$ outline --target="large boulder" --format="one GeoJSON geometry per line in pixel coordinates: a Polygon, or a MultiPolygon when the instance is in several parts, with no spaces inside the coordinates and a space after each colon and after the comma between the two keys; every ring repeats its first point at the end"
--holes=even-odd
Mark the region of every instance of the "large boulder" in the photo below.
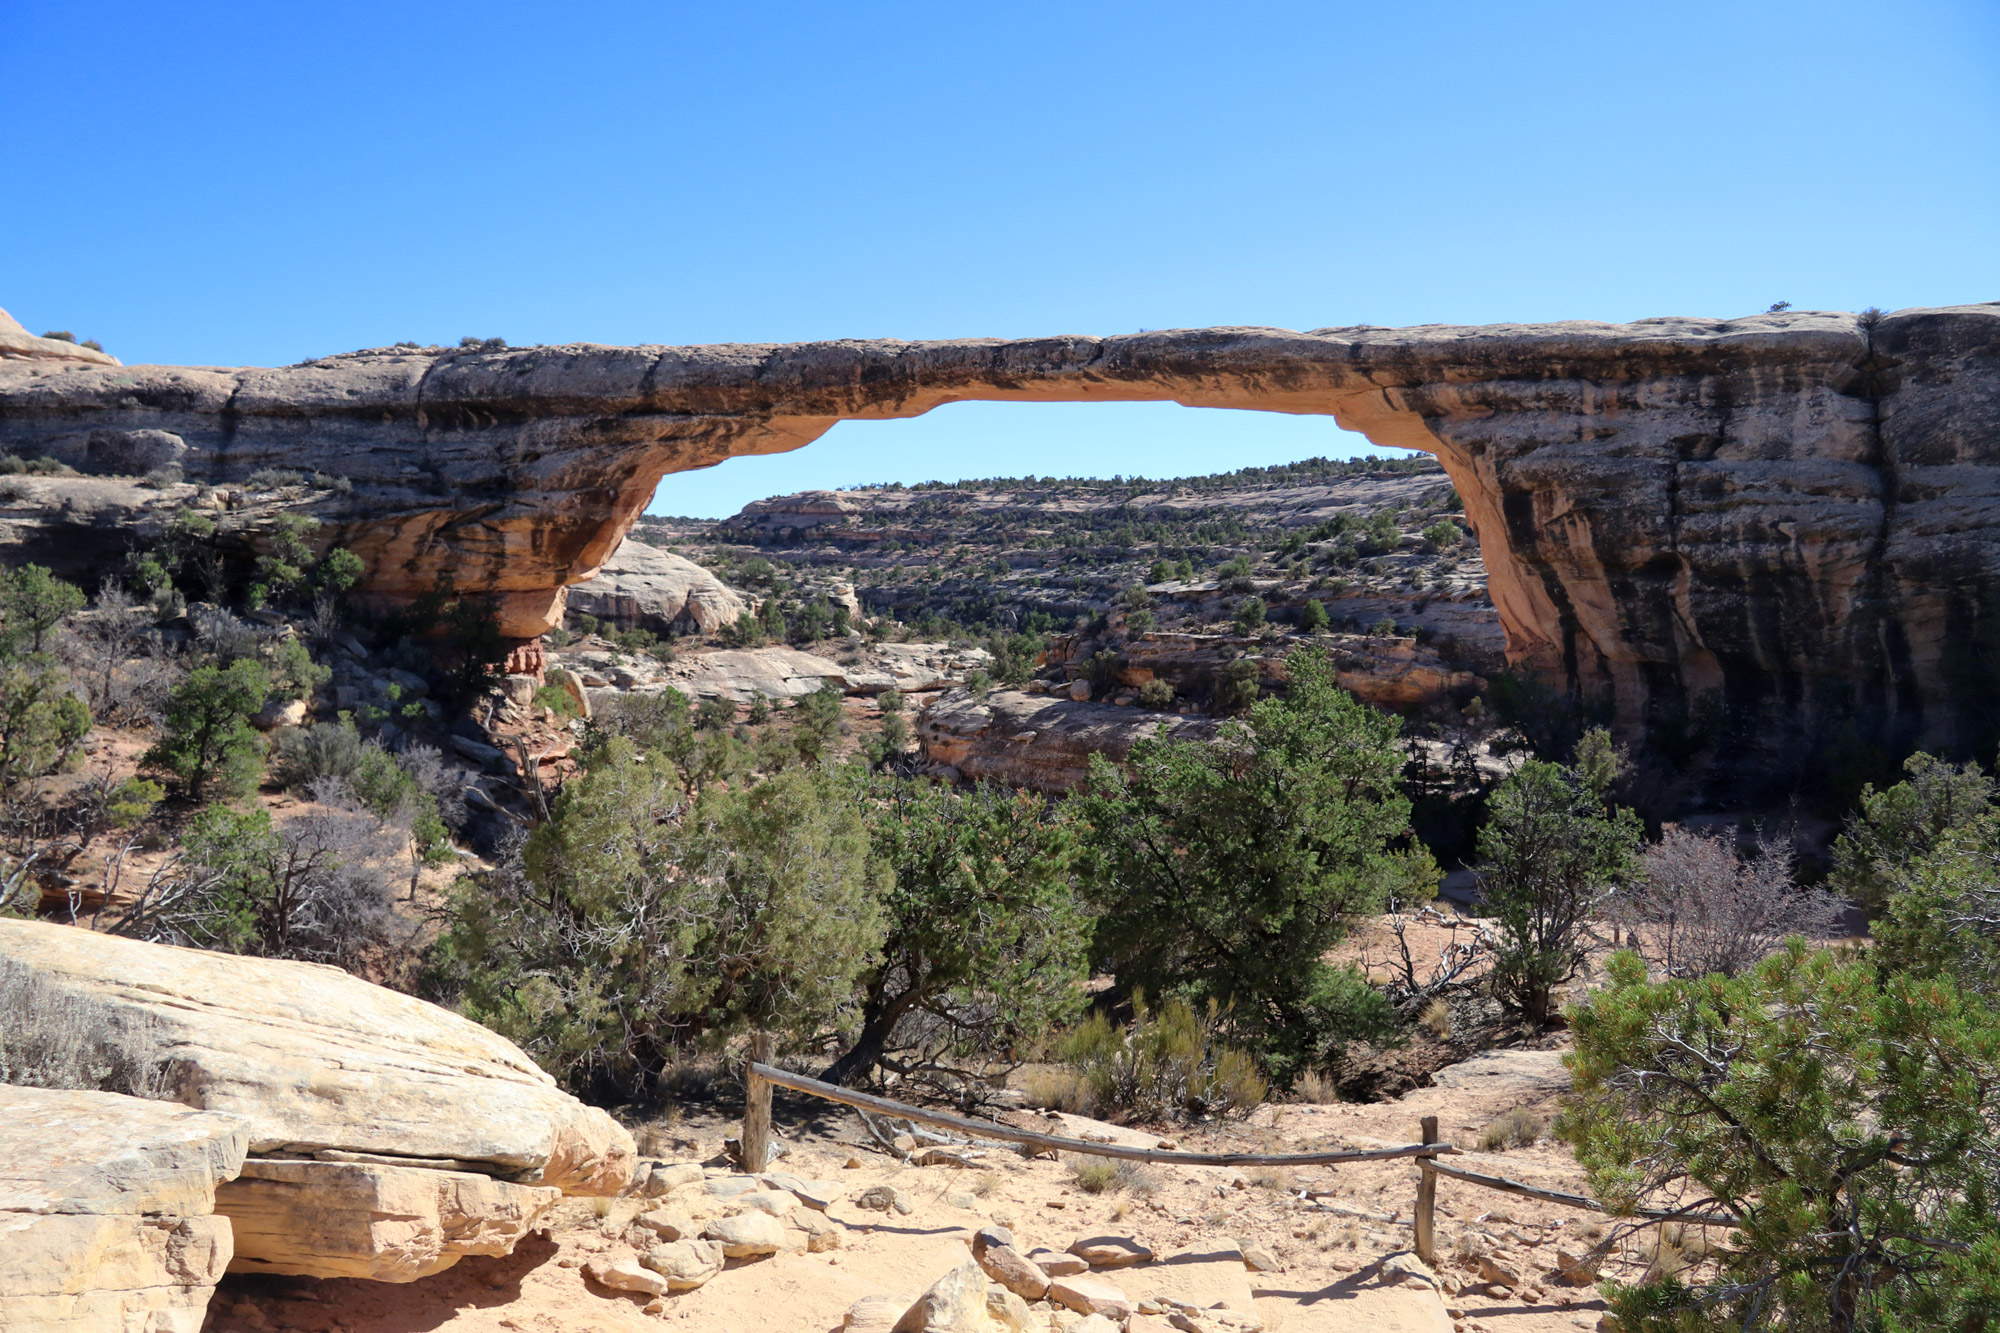
{"type": "Polygon", "coordinates": [[[214,1214],[216,1187],[240,1170],[250,1138],[250,1127],[240,1118],[109,1093],[0,1086],[0,1289],[0,1330],[45,1333],[88,1333],[108,1329],[143,1329],[150,1333],[194,1333],[201,1327],[210,1295],[233,1255],[230,1221],[214,1214]]]}
{"type": "Polygon", "coordinates": [[[993,689],[982,695],[959,689],[942,695],[917,716],[914,729],[927,759],[976,780],[992,780],[1054,793],[1067,791],[1085,780],[1092,755],[1101,754],[1114,762],[1123,762],[1137,741],[1153,737],[1206,740],[1215,737],[1218,723],[1206,717],[1172,715],[1013,690],[993,689]]]}
{"type": "Polygon", "coordinates": [[[328,966],[252,958],[132,941],[47,922],[0,920],[0,980],[28,978],[110,1046],[143,1044],[157,1055],[161,1099],[239,1116],[248,1124],[253,1155],[304,1158],[349,1152],[431,1166],[443,1161],[575,1194],[614,1195],[631,1180],[636,1159],[631,1135],[608,1116],[561,1091],[517,1046],[472,1021],[328,966]]]}
{"type": "Polygon", "coordinates": [[[409,1282],[449,1268],[465,1255],[505,1255],[562,1194],[558,1188],[515,1184],[468,1172],[351,1162],[251,1159],[239,1177],[217,1191],[217,1207],[234,1225],[236,1252],[229,1271],[409,1282]]]}
{"type": "Polygon", "coordinates": [[[659,634],[695,632],[709,633],[737,619],[748,607],[744,599],[699,564],[639,541],[626,539],[602,565],[594,577],[568,589],[568,612],[590,615],[624,629],[643,628],[659,634]]]}
{"type": "Polygon", "coordinates": [[[844,692],[848,689],[847,670],[833,661],[782,645],[756,649],[728,650],[682,655],[664,671],[666,682],[690,697],[702,698],[717,697],[744,704],[760,696],[782,700],[814,693],[829,681],[844,692]]]}

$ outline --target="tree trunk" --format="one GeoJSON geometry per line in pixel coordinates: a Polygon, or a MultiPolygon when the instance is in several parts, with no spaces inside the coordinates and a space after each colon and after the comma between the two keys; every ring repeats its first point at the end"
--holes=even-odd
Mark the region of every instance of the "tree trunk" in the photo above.
{"type": "Polygon", "coordinates": [[[850,1078],[862,1075],[873,1069],[880,1060],[897,1024],[919,998],[917,992],[911,991],[885,999],[872,995],[864,1003],[862,1028],[853,1047],[833,1062],[820,1076],[822,1081],[845,1087],[850,1078]]]}
{"type": "MultiPolygon", "coordinates": [[[[771,1110],[773,1086],[746,1068],[746,1107],[742,1125],[740,1140],[743,1171],[762,1172],[767,1162],[771,1130],[771,1110]]],[[[773,1053],[773,1039],[770,1033],[760,1029],[752,1037],[749,1060],[753,1063],[768,1063],[773,1053]]]]}

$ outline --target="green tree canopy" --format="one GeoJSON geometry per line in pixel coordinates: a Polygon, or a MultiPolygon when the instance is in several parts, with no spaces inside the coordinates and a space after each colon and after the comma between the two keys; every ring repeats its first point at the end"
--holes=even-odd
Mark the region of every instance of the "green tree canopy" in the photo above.
{"type": "Polygon", "coordinates": [[[1226,725],[1215,744],[1148,737],[1134,745],[1124,772],[1097,755],[1075,807],[1090,831],[1101,912],[1097,952],[1121,983],[1163,997],[1182,994],[1232,1007],[1234,1020],[1281,1080],[1327,1061],[1349,1027],[1379,1032],[1388,1008],[1321,961],[1356,915],[1435,893],[1436,868],[1422,848],[1391,849],[1409,836],[1410,804],[1400,788],[1399,720],[1365,706],[1338,686],[1329,656],[1314,648],[1291,657],[1289,695],[1257,702],[1243,721],[1226,725]]]}
{"type": "Polygon", "coordinates": [[[1905,761],[1906,779],[1884,790],[1864,786],[1858,809],[1836,841],[1830,887],[1879,910],[1900,885],[1902,875],[1960,831],[1982,831],[1989,839],[2000,832],[2000,787],[1974,763],[1954,765],[1920,752],[1905,761]]]}
{"type": "Polygon", "coordinates": [[[999,1052],[1041,1035],[1081,1007],[1092,924],[1076,899],[1080,846],[1074,827],[1039,796],[983,786],[961,793],[927,780],[879,778],[868,789],[873,854],[891,877],[883,904],[886,926],[881,962],[865,979],[858,1039],[826,1073],[833,1082],[846,1081],[892,1060],[906,1071],[913,1065],[899,1050],[898,1025],[923,1016],[926,1041],[914,1064],[935,1064],[963,1054],[999,1052]]]}
{"type": "Polygon", "coordinates": [[[1588,1174],[1593,1193],[1628,1216],[1638,1206],[1731,1214],[1744,1224],[1694,1269],[1611,1289],[1620,1327],[1630,1333],[1757,1329],[1910,1331],[1985,1328],[2000,1305],[2000,1231],[1994,1227],[2000,1125],[2000,1015],[1946,981],[1890,976],[1796,941],[1742,976],[1646,983],[1644,961],[1627,952],[1612,959],[1610,987],[1572,1010],[1574,1091],[1556,1127],[1588,1174]]]}
{"type": "Polygon", "coordinates": [[[84,606],[86,599],[81,589],[53,576],[50,570],[40,565],[29,564],[16,569],[0,570],[0,644],[9,653],[42,654],[47,635],[66,618],[84,606]]]}
{"type": "Polygon", "coordinates": [[[230,799],[249,793],[262,773],[264,743],[248,720],[261,709],[270,692],[270,677],[261,663],[245,657],[223,667],[208,665],[196,668],[169,693],[161,737],[142,757],[142,766],[165,775],[197,803],[217,792],[230,799]]]}
{"type": "Polygon", "coordinates": [[[1634,873],[1644,828],[1633,811],[1606,806],[1604,793],[1616,775],[1616,762],[1608,758],[1608,739],[1596,732],[1578,746],[1578,764],[1570,768],[1536,760],[1527,761],[1492,794],[1487,822],[1478,837],[1482,885],[1490,911],[1498,918],[1500,942],[1495,969],[1496,985],[1524,1012],[1541,1021],[1552,1017],[1560,1005],[1559,989],[1576,975],[1586,957],[1583,928],[1614,891],[1634,873]]]}
{"type": "MultiPolygon", "coordinates": [[[[611,736],[558,798],[550,818],[495,873],[464,879],[453,894],[448,927],[432,956],[432,985],[461,1001],[467,1013],[517,1041],[570,1087],[630,1095],[643,1092],[675,1049],[754,1027],[812,1036],[853,1005],[858,977],[873,963],[882,928],[860,801],[839,776],[811,768],[792,769],[751,789],[702,783],[683,773],[663,749],[642,750],[633,736],[611,736]]],[[[674,743],[694,730],[684,724],[654,731],[674,743]]]]}

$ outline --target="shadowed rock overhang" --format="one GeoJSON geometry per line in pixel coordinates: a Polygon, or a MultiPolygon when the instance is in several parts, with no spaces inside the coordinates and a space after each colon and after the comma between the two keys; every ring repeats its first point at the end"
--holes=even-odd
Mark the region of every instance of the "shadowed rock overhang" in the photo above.
{"type": "Polygon", "coordinates": [[[327,533],[368,560],[367,593],[387,603],[411,598],[448,570],[461,587],[495,594],[509,635],[529,638],[560,618],[564,588],[594,573],[669,473],[805,446],[841,419],[907,417],[958,400],[1139,401],[1327,415],[1379,445],[1432,452],[1453,478],[1480,539],[1512,660],[1578,696],[1606,701],[1624,727],[1714,725],[1726,750],[1758,749],[1760,765],[1846,743],[1988,752],[2000,732],[2000,303],[1869,315],[1793,311],[1741,319],[1289,330],[1226,328],[1041,339],[648,347],[578,345],[497,351],[378,348],[276,369],[99,365],[0,347],[0,449],[60,456],[144,430],[180,437],[188,475],[226,484],[268,466],[345,475],[354,491],[313,501],[327,533]]]}

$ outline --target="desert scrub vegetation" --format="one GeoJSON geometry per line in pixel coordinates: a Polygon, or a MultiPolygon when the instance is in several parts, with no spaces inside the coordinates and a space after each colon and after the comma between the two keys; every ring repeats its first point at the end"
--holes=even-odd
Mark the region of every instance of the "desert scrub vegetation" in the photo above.
{"type": "Polygon", "coordinates": [[[1529,759],[1493,793],[1478,841],[1482,889],[1499,931],[1494,973],[1499,993],[1534,1021],[1548,1021],[1560,1009],[1562,988],[1576,977],[1590,951],[1586,933],[1590,923],[1636,874],[1643,829],[1635,812],[1611,805],[1607,795],[1624,762],[1602,729],[1585,733],[1572,766],[1529,759]]]}
{"type": "Polygon", "coordinates": [[[1517,1107],[1488,1124],[1480,1131],[1479,1144],[1483,1151],[1503,1151],[1508,1148],[1527,1148],[1539,1141],[1547,1128],[1547,1120],[1523,1108],[1517,1107]]]}
{"type": "Polygon", "coordinates": [[[1143,1120],[1190,1119],[1246,1112],[1263,1102],[1269,1089],[1251,1054],[1220,1039],[1220,1011],[1213,1004],[1203,1015],[1185,998],[1171,997],[1154,1010],[1141,992],[1133,993],[1131,1025],[1120,1030],[1102,1012],[1091,1015],[1061,1042],[1062,1055],[1089,1093],[1093,1107],[1121,1111],[1143,1120]]]}
{"type": "Polygon", "coordinates": [[[170,1097],[166,1050],[156,1023],[109,1018],[80,992],[12,960],[0,959],[0,1013],[8,1016],[0,1026],[0,1084],[53,1089],[114,1092],[153,1100],[170,1097]]]}

